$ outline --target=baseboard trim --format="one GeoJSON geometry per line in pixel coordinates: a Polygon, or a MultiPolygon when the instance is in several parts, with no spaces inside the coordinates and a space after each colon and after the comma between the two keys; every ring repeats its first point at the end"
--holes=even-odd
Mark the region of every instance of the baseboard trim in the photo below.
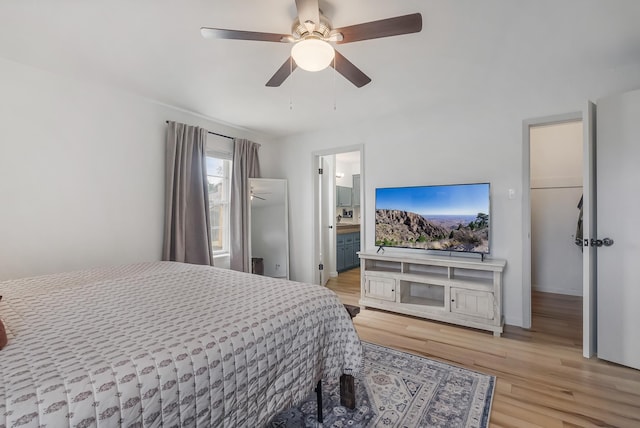
{"type": "Polygon", "coordinates": [[[536,291],[540,292],[558,294],[582,297],[582,289],[577,290],[557,288],[550,286],[546,286],[532,285],[532,291],[536,291]]]}

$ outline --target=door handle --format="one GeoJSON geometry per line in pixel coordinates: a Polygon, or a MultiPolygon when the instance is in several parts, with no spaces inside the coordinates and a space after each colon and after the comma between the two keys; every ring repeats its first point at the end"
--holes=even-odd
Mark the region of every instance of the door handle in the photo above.
{"type": "Polygon", "coordinates": [[[601,240],[592,238],[589,241],[588,239],[584,239],[584,246],[588,247],[589,246],[594,247],[611,246],[614,244],[614,240],[608,237],[601,240]]]}
{"type": "Polygon", "coordinates": [[[590,244],[593,248],[593,246],[601,247],[603,245],[603,241],[599,239],[597,239],[591,238],[590,244]]]}

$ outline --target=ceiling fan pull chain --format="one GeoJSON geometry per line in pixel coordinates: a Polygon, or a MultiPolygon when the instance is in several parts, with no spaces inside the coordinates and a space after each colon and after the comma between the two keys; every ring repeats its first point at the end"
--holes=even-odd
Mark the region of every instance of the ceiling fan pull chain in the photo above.
{"type": "MultiPolygon", "coordinates": [[[[293,89],[291,84],[289,84],[290,90],[289,88],[290,96],[290,107],[289,105],[290,110],[294,110],[293,109],[292,99],[293,89]]],[[[289,58],[290,71],[289,75],[291,75],[293,71],[293,65],[292,67],[293,62],[293,58],[291,55],[289,58]]]]}
{"type": "Polygon", "coordinates": [[[336,93],[336,72],[337,74],[336,67],[336,58],[334,54],[333,61],[333,68],[334,70],[332,74],[333,74],[333,90],[334,100],[333,106],[335,112],[337,110],[336,101],[337,96],[336,93]]]}

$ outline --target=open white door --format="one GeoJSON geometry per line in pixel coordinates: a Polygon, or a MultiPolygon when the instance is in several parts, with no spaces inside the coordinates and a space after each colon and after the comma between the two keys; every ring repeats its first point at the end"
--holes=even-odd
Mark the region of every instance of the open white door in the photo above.
{"type": "Polygon", "coordinates": [[[330,273],[334,268],[332,262],[331,247],[333,227],[333,186],[332,175],[334,169],[332,155],[328,156],[318,156],[318,183],[317,202],[319,223],[317,240],[318,246],[319,261],[318,265],[319,273],[319,284],[324,285],[329,281],[330,273]]]}
{"type": "Polygon", "coordinates": [[[324,208],[326,204],[326,201],[323,196],[326,188],[323,181],[324,169],[324,156],[318,156],[317,159],[317,190],[316,194],[317,200],[317,211],[316,215],[319,220],[317,230],[317,247],[316,251],[318,255],[318,283],[321,285],[326,285],[328,278],[326,267],[326,251],[325,253],[326,241],[324,226],[325,219],[324,212],[324,208]]]}
{"type": "Polygon", "coordinates": [[[640,90],[598,99],[596,156],[597,198],[597,236],[592,235],[597,249],[597,353],[600,358],[640,370],[640,268],[640,230],[638,226],[638,214],[640,210],[640,198],[637,193],[640,180],[640,130],[638,119],[640,115],[640,90]]]}
{"type": "Polygon", "coordinates": [[[596,268],[597,259],[596,248],[589,245],[590,239],[596,236],[596,207],[595,156],[595,140],[596,108],[593,102],[589,102],[583,114],[583,137],[584,141],[583,160],[583,255],[583,356],[589,358],[594,355],[596,348],[596,268]]]}
{"type": "Polygon", "coordinates": [[[323,175],[323,189],[322,193],[323,205],[323,214],[322,229],[324,233],[323,238],[323,251],[325,263],[325,275],[324,285],[326,283],[336,270],[335,237],[335,228],[334,230],[335,219],[335,155],[328,155],[324,157],[324,166],[325,172],[323,175]]]}

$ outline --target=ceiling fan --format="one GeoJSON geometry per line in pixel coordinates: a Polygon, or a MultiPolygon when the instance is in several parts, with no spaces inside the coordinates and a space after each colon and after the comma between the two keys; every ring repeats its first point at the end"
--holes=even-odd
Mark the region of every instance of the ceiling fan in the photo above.
{"type": "Polygon", "coordinates": [[[422,18],[420,13],[411,14],[334,29],[329,21],[319,8],[318,0],[295,0],[298,17],[292,27],[292,34],[280,34],[202,27],[200,32],[204,38],[211,38],[262,41],[294,44],[291,55],[265,85],[269,87],[279,87],[297,67],[310,71],[318,71],[330,66],[359,88],[369,83],[371,79],[336,50],[329,42],[340,44],[413,33],[422,31],[422,18]]]}
{"type": "Polygon", "coordinates": [[[250,199],[252,200],[255,198],[260,199],[258,200],[266,201],[266,198],[257,195],[267,195],[272,193],[270,192],[258,192],[254,191],[253,185],[250,189],[250,199]]]}

